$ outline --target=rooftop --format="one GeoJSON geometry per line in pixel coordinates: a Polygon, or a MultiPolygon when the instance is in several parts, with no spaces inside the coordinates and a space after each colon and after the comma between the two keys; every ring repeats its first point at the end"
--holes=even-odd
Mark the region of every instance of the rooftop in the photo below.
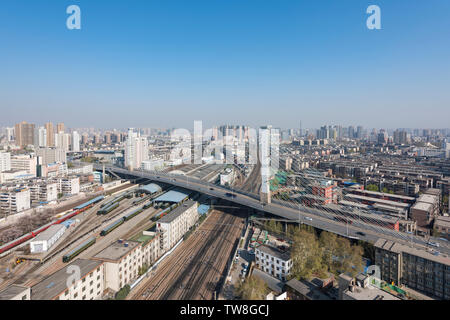
{"type": "Polygon", "coordinates": [[[404,253],[416,256],[421,258],[439,263],[446,265],[450,265],[450,259],[447,255],[443,254],[435,255],[431,253],[424,249],[418,249],[414,247],[411,247],[394,242],[380,238],[377,241],[374,246],[377,248],[379,248],[400,254],[400,253],[404,253]]]}
{"type": "Polygon", "coordinates": [[[389,293],[374,286],[370,285],[364,288],[356,285],[357,286],[353,286],[353,290],[352,292],[349,288],[345,290],[345,294],[355,299],[356,300],[400,300],[400,299],[390,294],[389,293]]]}
{"type": "Polygon", "coordinates": [[[320,291],[316,285],[311,282],[302,280],[292,279],[286,283],[286,286],[292,289],[302,295],[312,300],[332,300],[329,296],[320,291]]]}
{"type": "Polygon", "coordinates": [[[32,240],[32,242],[41,241],[46,241],[50,240],[53,236],[61,230],[67,228],[63,225],[59,224],[57,225],[53,225],[51,226],[43,232],[38,235],[37,237],[32,240]]]}
{"type": "Polygon", "coordinates": [[[163,217],[157,222],[162,223],[170,223],[182,214],[188,209],[192,207],[192,206],[196,204],[196,202],[192,200],[188,200],[181,205],[179,206],[163,217]]]}
{"type": "Polygon", "coordinates": [[[0,291],[0,300],[10,300],[18,295],[23,292],[29,289],[28,287],[20,286],[21,285],[12,284],[5,288],[4,290],[0,291]]]}
{"type": "Polygon", "coordinates": [[[147,185],[146,185],[139,188],[138,190],[141,190],[152,194],[155,193],[162,191],[162,189],[159,185],[152,183],[147,185]]]}
{"type": "Polygon", "coordinates": [[[291,259],[290,252],[283,252],[278,249],[277,248],[265,245],[258,246],[256,250],[260,250],[262,252],[280,259],[284,261],[287,261],[291,259]]]}
{"type": "Polygon", "coordinates": [[[426,211],[431,211],[433,207],[434,206],[430,203],[426,202],[416,202],[412,207],[411,209],[426,211]]]}
{"type": "Polygon", "coordinates": [[[134,241],[118,241],[120,240],[114,242],[94,256],[93,259],[96,259],[104,261],[116,262],[120,260],[120,259],[128,254],[137,247],[139,246],[140,242],[134,241]]]}
{"type": "Polygon", "coordinates": [[[160,196],[153,201],[158,202],[167,202],[178,203],[182,201],[189,196],[192,192],[181,188],[176,188],[174,189],[169,191],[160,196]]]}
{"type": "Polygon", "coordinates": [[[53,300],[67,289],[68,289],[67,284],[68,275],[67,271],[70,266],[78,266],[80,269],[80,277],[81,279],[91,272],[103,263],[101,261],[97,261],[86,259],[77,259],[65,267],[57,271],[32,287],[32,291],[31,300],[53,300]]]}

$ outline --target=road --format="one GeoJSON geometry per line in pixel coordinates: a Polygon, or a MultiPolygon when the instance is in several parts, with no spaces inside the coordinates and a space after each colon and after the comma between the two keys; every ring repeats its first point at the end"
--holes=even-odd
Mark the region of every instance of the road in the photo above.
{"type": "MultiPolygon", "coordinates": [[[[225,200],[290,220],[295,221],[344,236],[374,243],[381,238],[394,241],[423,250],[429,247],[426,239],[420,237],[389,229],[377,227],[361,222],[356,221],[351,224],[347,224],[333,220],[329,212],[303,206],[295,208],[293,204],[286,202],[278,201],[265,205],[261,204],[258,195],[240,190],[232,189],[207,183],[192,177],[188,178],[180,175],[173,175],[161,172],[131,171],[116,167],[108,166],[105,168],[119,174],[140,177],[155,181],[180,187],[225,200]]],[[[439,250],[442,255],[450,255],[450,246],[445,243],[441,243],[439,250]]],[[[101,166],[93,165],[96,170],[101,169],[101,166]]]]}

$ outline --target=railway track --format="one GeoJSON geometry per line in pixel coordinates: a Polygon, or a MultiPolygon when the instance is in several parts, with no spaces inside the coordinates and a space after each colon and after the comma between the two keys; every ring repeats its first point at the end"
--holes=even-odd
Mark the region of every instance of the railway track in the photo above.
{"type": "Polygon", "coordinates": [[[135,293],[131,299],[180,299],[213,299],[214,291],[218,291],[223,275],[232,247],[236,242],[244,225],[239,222],[244,220],[230,214],[225,214],[214,211],[203,223],[168,259],[161,264],[159,269],[155,270],[155,275],[142,287],[135,293]]]}

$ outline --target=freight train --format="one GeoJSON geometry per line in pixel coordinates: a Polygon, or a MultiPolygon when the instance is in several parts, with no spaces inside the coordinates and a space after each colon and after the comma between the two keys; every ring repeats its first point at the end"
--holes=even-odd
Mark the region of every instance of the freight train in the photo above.
{"type": "Polygon", "coordinates": [[[60,224],[65,221],[89,209],[99,202],[103,200],[105,196],[99,196],[83,204],[73,208],[73,211],[64,216],[37,229],[15,240],[0,247],[0,255],[18,246],[35,237],[39,234],[43,232],[53,225],[60,224]]]}

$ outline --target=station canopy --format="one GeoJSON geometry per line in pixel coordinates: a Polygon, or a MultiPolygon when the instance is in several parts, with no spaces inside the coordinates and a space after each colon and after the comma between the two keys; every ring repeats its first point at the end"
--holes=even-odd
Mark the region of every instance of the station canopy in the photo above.
{"type": "Polygon", "coordinates": [[[152,194],[155,193],[159,192],[163,189],[158,185],[153,183],[146,185],[139,188],[138,190],[141,191],[152,194]]]}
{"type": "Polygon", "coordinates": [[[182,188],[175,188],[165,193],[154,200],[156,202],[161,202],[178,203],[189,197],[189,196],[193,192],[182,188]]]}

